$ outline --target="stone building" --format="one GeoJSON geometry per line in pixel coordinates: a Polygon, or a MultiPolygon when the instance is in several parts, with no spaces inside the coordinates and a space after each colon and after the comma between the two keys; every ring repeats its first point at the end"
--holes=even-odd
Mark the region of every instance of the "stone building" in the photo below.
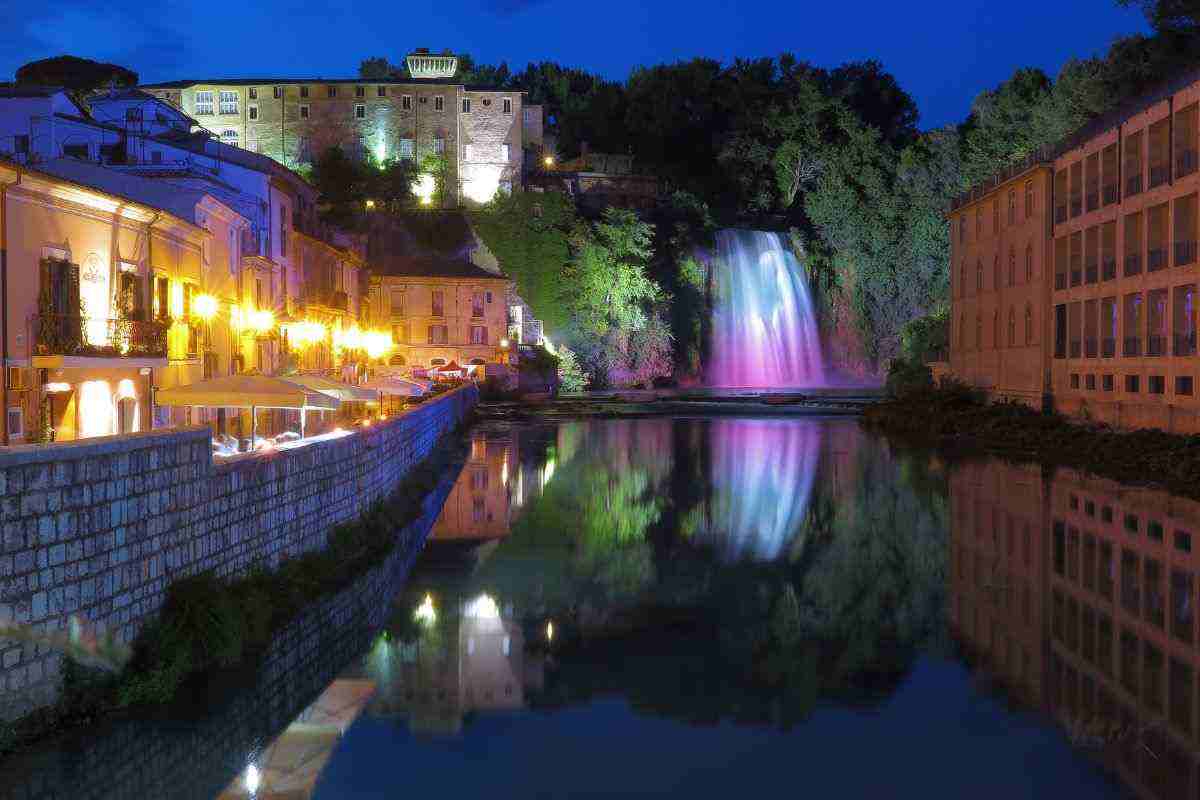
{"type": "Polygon", "coordinates": [[[541,114],[525,114],[522,92],[471,86],[455,81],[457,59],[416,54],[409,57],[410,72],[424,77],[405,80],[342,78],[281,79],[261,78],[186,80],[143,86],[145,90],[183,110],[224,142],[267,155],[289,167],[312,163],[328,146],[340,146],[350,154],[377,160],[412,159],[420,162],[426,155],[445,155],[446,206],[455,207],[463,201],[485,202],[498,190],[509,190],[522,180],[526,127],[540,140],[541,114]],[[440,63],[434,69],[419,69],[418,61],[432,58],[440,63]]]}
{"type": "Polygon", "coordinates": [[[1042,374],[1041,391],[1061,411],[1129,427],[1154,427],[1183,432],[1200,430],[1195,384],[1197,376],[1196,308],[1200,122],[1200,70],[1182,75],[1092,123],[1027,168],[1029,178],[1004,174],[956,201],[949,215],[953,242],[951,371],[999,396],[1010,396],[1031,402],[1032,375],[1042,374]],[[1014,188],[1021,220],[1019,180],[1033,180],[1037,229],[1005,225],[1014,188]],[[1021,288],[1021,244],[1032,246],[1034,267],[1030,285],[1021,288]],[[1033,306],[1033,340],[1022,338],[1023,302],[1033,306]],[[1017,255],[1016,285],[1009,285],[1006,265],[1010,244],[1017,255]],[[1009,337],[1010,310],[1015,318],[1017,336],[1009,337]]]}

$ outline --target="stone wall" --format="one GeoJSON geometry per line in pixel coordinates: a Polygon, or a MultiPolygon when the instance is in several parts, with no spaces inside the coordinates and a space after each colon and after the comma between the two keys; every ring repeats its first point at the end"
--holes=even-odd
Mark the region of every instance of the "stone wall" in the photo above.
{"type": "MultiPolygon", "coordinates": [[[[14,447],[0,453],[0,624],[26,625],[46,636],[66,630],[71,617],[129,643],[161,606],[167,585],[177,578],[208,570],[225,577],[243,573],[254,564],[275,568],[282,559],[323,547],[330,528],[355,519],[394,488],[466,416],[478,398],[475,388],[468,386],[366,430],[288,450],[241,456],[216,465],[211,455],[208,429],[200,428],[105,438],[57,445],[14,447]]],[[[52,702],[58,696],[61,655],[43,645],[0,638],[0,719],[11,719],[52,702]]]]}

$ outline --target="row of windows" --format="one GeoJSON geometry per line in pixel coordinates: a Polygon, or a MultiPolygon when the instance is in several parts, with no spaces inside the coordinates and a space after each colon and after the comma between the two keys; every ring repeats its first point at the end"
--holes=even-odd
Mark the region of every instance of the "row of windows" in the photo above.
{"type": "MultiPolygon", "coordinates": [[[[1001,203],[1005,204],[1006,210],[1003,216],[1009,226],[1016,225],[1018,221],[1031,219],[1036,211],[1036,194],[1034,180],[1029,180],[1024,183],[1023,194],[1023,206],[1018,215],[1018,189],[1010,188],[1003,201],[999,195],[993,198],[990,203],[992,223],[991,232],[995,236],[1001,229],[1001,203]]],[[[983,237],[984,217],[984,203],[978,203],[975,208],[975,235],[978,240],[983,237]]],[[[958,239],[961,244],[967,240],[968,215],[964,212],[958,218],[958,239]]]]}
{"type": "MultiPolygon", "coordinates": [[[[448,333],[449,327],[445,325],[428,325],[427,330],[426,344],[448,344],[448,333]]],[[[406,322],[392,325],[392,341],[397,344],[417,344],[411,338],[411,328],[406,322]]],[[[476,345],[488,345],[488,331],[486,326],[474,325],[469,327],[469,335],[470,343],[476,345]]]]}
{"type": "MultiPolygon", "coordinates": [[[[1097,384],[1097,374],[1086,374],[1070,373],[1069,378],[1069,387],[1074,390],[1078,390],[1115,392],[1115,378],[1113,374],[1101,374],[1097,384]]],[[[1193,376],[1175,376],[1174,391],[1175,396],[1192,396],[1194,392],[1194,381],[1193,376]]],[[[1149,375],[1146,384],[1148,394],[1166,394],[1166,377],[1159,375],[1149,375]]],[[[1124,375],[1124,391],[1128,394],[1137,394],[1141,392],[1141,376],[1136,374],[1124,375]]]]}
{"type": "Polygon", "coordinates": [[[1160,270],[1170,265],[1185,266],[1197,262],[1198,195],[1195,193],[1123,216],[1120,231],[1116,220],[1057,238],[1054,243],[1055,285],[1056,290],[1115,279],[1117,275],[1118,232],[1122,234],[1120,248],[1123,255],[1123,274],[1127,277],[1160,270]]]}
{"type": "MultiPolygon", "coordinates": [[[[1017,285],[1019,275],[1023,274],[1023,282],[1032,283],[1035,277],[1034,249],[1031,242],[1025,248],[1021,274],[1018,271],[1017,254],[1015,248],[1009,247],[1007,262],[1007,270],[1005,270],[998,254],[994,256],[992,266],[993,272],[992,289],[999,289],[1006,285],[1011,287],[1017,285]]],[[[975,292],[982,292],[985,288],[983,260],[979,259],[976,264],[975,279],[975,292]]],[[[967,295],[968,279],[968,267],[965,261],[961,265],[958,285],[960,297],[967,295]]]]}
{"type": "MultiPolygon", "coordinates": [[[[389,303],[390,314],[394,318],[401,318],[407,316],[408,307],[407,292],[400,290],[394,290],[390,292],[389,303]]],[[[476,317],[484,317],[485,305],[493,303],[494,298],[493,291],[472,291],[471,300],[471,316],[476,317]]],[[[444,316],[445,294],[444,290],[432,290],[431,295],[431,316],[444,316]]]]}
{"type": "Polygon", "coordinates": [[[1197,352],[1196,287],[1193,283],[1179,286],[1126,294],[1120,300],[1115,296],[1055,305],[1054,358],[1112,358],[1117,356],[1119,343],[1121,354],[1126,357],[1194,356],[1197,352]]]}
{"type": "MultiPolygon", "coordinates": [[[[1000,311],[993,312],[993,334],[992,345],[993,349],[1000,349],[1006,341],[1008,347],[1035,344],[1037,339],[1032,305],[1026,304],[1024,312],[1023,334],[1022,339],[1018,339],[1017,312],[1015,307],[1010,307],[1007,316],[1007,336],[1002,338],[1000,311]]],[[[967,315],[960,315],[958,334],[959,348],[966,349],[970,348],[969,333],[967,326],[967,315]]],[[[974,349],[983,350],[984,346],[982,316],[977,314],[975,318],[974,349]]]]}
{"type": "MultiPolygon", "coordinates": [[[[223,115],[235,115],[239,113],[239,94],[235,91],[222,90],[217,92],[219,113],[223,115]]],[[[198,115],[212,115],[214,111],[214,92],[210,90],[200,90],[195,92],[193,107],[194,113],[198,115]]],[[[405,94],[400,96],[401,110],[411,110],[413,106],[413,95],[405,94]]],[[[434,111],[445,111],[445,97],[440,94],[433,96],[434,111]]],[[[511,114],[513,109],[512,98],[501,98],[501,111],[505,114],[511,114]]],[[[462,113],[472,113],[472,98],[462,98],[462,113]]],[[[308,86],[300,86],[299,95],[302,99],[310,97],[308,86]]],[[[327,96],[333,98],[337,96],[338,87],[330,85],[327,89],[327,96]]],[[[365,87],[356,87],[356,98],[365,98],[365,87]]],[[[257,100],[258,96],[256,88],[249,91],[249,100],[257,100]]],[[[377,93],[379,97],[386,97],[386,87],[380,86],[377,93]]],[[[491,98],[484,98],[481,103],[486,107],[490,107],[493,102],[491,98]]],[[[282,98],[281,87],[275,87],[275,99],[282,98]]],[[[426,104],[429,98],[421,95],[418,99],[419,104],[426,104]]],[[[254,113],[256,119],[257,107],[251,107],[254,113]]],[[[355,109],[366,107],[361,105],[355,109]]]]}

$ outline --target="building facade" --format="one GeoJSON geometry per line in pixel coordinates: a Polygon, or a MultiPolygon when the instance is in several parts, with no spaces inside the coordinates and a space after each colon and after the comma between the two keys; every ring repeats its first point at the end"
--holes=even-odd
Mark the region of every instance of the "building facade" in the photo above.
{"type": "Polygon", "coordinates": [[[485,271],[470,262],[431,258],[393,259],[389,273],[371,275],[365,301],[364,320],[374,329],[391,329],[393,348],[390,364],[410,372],[456,363],[464,368],[511,363],[511,344],[508,338],[507,301],[513,282],[505,276],[485,271]]]}
{"type": "Polygon", "coordinates": [[[1200,73],[1190,73],[1096,121],[1019,176],[1001,176],[956,202],[949,213],[953,244],[951,372],[998,395],[1034,402],[1035,375],[1041,375],[1044,398],[1063,412],[1127,427],[1155,427],[1184,433],[1200,430],[1195,383],[1200,370],[1196,340],[1197,233],[1200,184],[1200,73]],[[1022,180],[1033,180],[1038,227],[1046,231],[1040,242],[1033,228],[1005,227],[1014,194],[1021,220],[1022,180]],[[1021,288],[1023,242],[1032,244],[1034,269],[1028,287],[1021,288]],[[1024,302],[1032,306],[1032,341],[1023,338],[1024,302]],[[1009,249],[1017,255],[1016,286],[1010,285],[1009,249]]]}

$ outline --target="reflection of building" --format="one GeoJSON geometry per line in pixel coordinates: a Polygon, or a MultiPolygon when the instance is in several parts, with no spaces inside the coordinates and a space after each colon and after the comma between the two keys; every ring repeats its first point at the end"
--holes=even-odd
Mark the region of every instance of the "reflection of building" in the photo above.
{"type": "Polygon", "coordinates": [[[502,432],[477,430],[472,436],[470,455],[447,499],[430,535],[433,540],[479,541],[504,538],[510,534],[510,471],[515,470],[516,430],[510,429],[502,432]]]}
{"type": "Polygon", "coordinates": [[[257,800],[299,800],[312,797],[321,773],[343,736],[376,691],[372,681],[341,678],[335,681],[273,741],[263,750],[251,754],[248,765],[217,799],[234,800],[238,798],[253,798],[257,800]]]}
{"type": "Polygon", "coordinates": [[[467,713],[523,709],[526,690],[542,688],[544,660],[526,654],[524,634],[519,624],[514,621],[511,607],[502,608],[486,593],[462,603],[457,612],[427,625],[421,637],[413,644],[391,643],[386,680],[380,680],[380,690],[369,711],[376,716],[405,715],[414,734],[457,734],[467,713]]]}
{"type": "Polygon", "coordinates": [[[1200,529],[1200,504],[1155,491],[1129,488],[1062,470],[1053,479],[1023,468],[992,465],[960,469],[951,481],[955,550],[950,579],[958,633],[985,658],[988,669],[1001,674],[1059,720],[1076,742],[1101,754],[1140,798],[1195,797],[1200,789],[1200,711],[1197,707],[1200,666],[1195,607],[1200,560],[1194,540],[1200,529]],[[1030,561],[1025,563],[1025,530],[1029,529],[1030,561]]]}

